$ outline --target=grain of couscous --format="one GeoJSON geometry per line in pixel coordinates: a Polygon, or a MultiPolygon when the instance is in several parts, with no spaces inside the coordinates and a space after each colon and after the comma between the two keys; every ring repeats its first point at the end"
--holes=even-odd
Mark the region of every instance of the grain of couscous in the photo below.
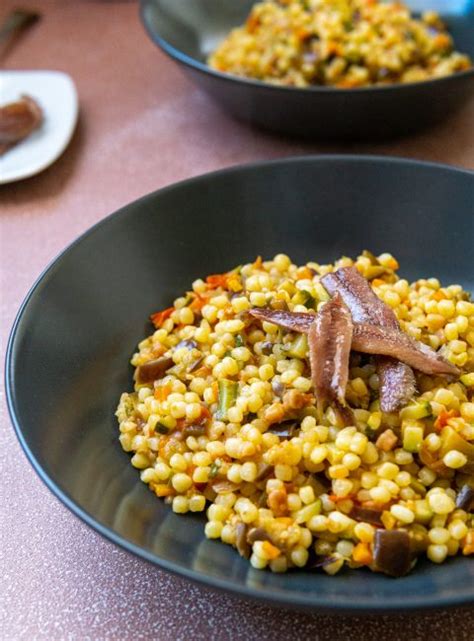
{"type": "Polygon", "coordinates": [[[385,84],[416,82],[448,75],[468,69],[472,64],[468,56],[455,51],[452,39],[437,13],[427,10],[420,19],[415,18],[402,2],[380,2],[376,0],[267,0],[254,5],[245,24],[231,31],[209,58],[209,65],[219,71],[276,84],[299,87],[327,85],[345,88],[385,84]]]}
{"type": "Polygon", "coordinates": [[[411,282],[397,276],[398,263],[389,253],[376,257],[366,251],[355,260],[344,257],[332,264],[309,263],[298,267],[283,253],[268,261],[257,260],[226,273],[196,280],[191,290],[175,300],[173,306],[150,316],[157,330],[140,343],[131,361],[135,369],[135,391],[122,394],[117,412],[121,444],[150,490],[170,504],[175,513],[206,512],[205,535],[233,546],[256,568],[282,572],[294,567],[320,568],[331,576],[344,567],[365,567],[397,576],[407,573],[422,554],[435,564],[457,554],[474,554],[474,304],[459,285],[442,286],[435,277],[411,282]],[[338,334],[348,330],[346,351],[338,334]],[[404,364],[393,356],[393,349],[406,360],[404,364]]]}

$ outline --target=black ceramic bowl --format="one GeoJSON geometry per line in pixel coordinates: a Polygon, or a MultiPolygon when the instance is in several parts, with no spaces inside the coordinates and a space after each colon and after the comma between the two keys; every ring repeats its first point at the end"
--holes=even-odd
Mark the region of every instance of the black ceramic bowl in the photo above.
{"type": "MultiPolygon", "coordinates": [[[[419,83],[352,89],[339,89],[327,87],[314,87],[302,89],[276,86],[217,72],[206,65],[207,57],[232,28],[243,23],[254,0],[141,0],[141,16],[149,36],[163,51],[180,64],[195,82],[212,96],[221,107],[237,118],[274,131],[309,138],[342,139],[385,138],[409,133],[443,120],[467,101],[474,92],[474,69],[451,76],[419,83]]],[[[405,3],[415,11],[428,8],[438,9],[448,25],[457,49],[474,57],[474,0],[431,0],[427,2],[409,0],[405,3]]]]}
{"type": "Polygon", "coordinates": [[[355,255],[366,247],[377,253],[389,250],[400,259],[403,274],[410,278],[436,276],[446,283],[457,282],[474,292],[474,274],[472,268],[474,174],[452,168],[404,160],[353,156],[290,159],[235,168],[189,180],[145,196],[103,221],[79,238],[44,272],[27,297],[14,324],[8,348],[6,371],[7,396],[14,427],[29,459],[45,483],[75,514],[115,543],[164,568],[215,587],[255,598],[303,607],[353,611],[398,610],[474,602],[474,563],[466,558],[451,559],[441,566],[421,561],[411,575],[398,580],[360,570],[343,572],[334,577],[300,570],[281,575],[255,570],[229,546],[204,538],[204,516],[176,514],[146,488],[118,443],[118,428],[114,413],[120,394],[132,387],[132,372],[128,363],[137,343],[153,330],[146,320],[151,312],[166,306],[196,278],[223,271],[261,255],[268,258],[283,250],[299,263],[314,259],[328,262],[343,254],[355,255]]]}

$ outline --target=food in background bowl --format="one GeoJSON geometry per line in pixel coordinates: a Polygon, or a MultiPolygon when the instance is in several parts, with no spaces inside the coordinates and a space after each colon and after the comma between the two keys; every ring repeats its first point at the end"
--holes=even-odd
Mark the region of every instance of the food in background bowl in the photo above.
{"type": "Polygon", "coordinates": [[[254,6],[245,24],[233,30],[209,58],[209,65],[219,71],[282,85],[301,87],[324,85],[346,88],[385,84],[418,82],[452,74],[470,68],[472,64],[468,56],[455,51],[452,39],[438,15],[432,11],[426,11],[420,19],[414,18],[402,2],[385,3],[374,0],[267,0],[254,6]]]}
{"type": "Polygon", "coordinates": [[[398,262],[388,253],[377,257],[366,251],[354,261],[345,257],[329,265],[310,263],[297,268],[286,255],[279,254],[271,261],[257,260],[226,273],[195,280],[192,290],[176,300],[173,306],[150,316],[157,331],[141,342],[131,362],[135,369],[135,392],[122,394],[117,412],[122,448],[133,453],[132,462],[152,491],[169,502],[176,513],[207,511],[206,536],[233,545],[255,567],[281,572],[294,567],[320,568],[332,575],[344,567],[365,567],[394,576],[406,575],[423,553],[436,564],[457,553],[474,554],[474,304],[459,285],[442,286],[434,277],[410,283],[397,277],[398,262]]]}

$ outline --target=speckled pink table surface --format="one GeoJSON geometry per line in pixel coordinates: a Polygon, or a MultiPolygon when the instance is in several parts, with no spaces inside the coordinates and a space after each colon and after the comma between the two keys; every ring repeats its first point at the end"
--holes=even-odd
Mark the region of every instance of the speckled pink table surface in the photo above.
{"type": "MultiPolygon", "coordinates": [[[[474,168],[474,101],[453,119],[434,130],[410,138],[384,144],[332,145],[294,141],[253,130],[226,117],[149,42],[138,20],[136,2],[33,0],[21,4],[41,10],[44,18],[23,37],[2,61],[5,69],[57,69],[69,73],[76,82],[80,100],[80,120],[75,136],[62,158],[42,174],[21,182],[0,187],[2,352],[20,302],[39,273],[75,237],[104,216],[137,197],[172,182],[222,167],[253,160],[307,153],[352,152],[388,154],[428,159],[474,168]]],[[[303,639],[341,641],[423,640],[458,641],[473,639],[474,610],[448,610],[409,616],[356,618],[288,612],[218,594],[165,573],[113,546],[78,520],[46,490],[26,460],[15,437],[2,398],[0,436],[1,501],[0,632],[1,640],[32,639],[164,639],[303,639]]],[[[1,0],[0,20],[17,2],[1,0]]]]}

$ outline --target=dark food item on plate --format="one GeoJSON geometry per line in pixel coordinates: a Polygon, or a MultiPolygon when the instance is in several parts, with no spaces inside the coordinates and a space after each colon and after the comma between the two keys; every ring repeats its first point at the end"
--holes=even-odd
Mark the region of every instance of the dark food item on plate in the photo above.
{"type": "Polygon", "coordinates": [[[43,119],[43,113],[41,108],[37,102],[29,96],[25,95],[19,100],[0,107],[0,156],[9,149],[26,138],[34,131],[41,126],[43,119]]]}

